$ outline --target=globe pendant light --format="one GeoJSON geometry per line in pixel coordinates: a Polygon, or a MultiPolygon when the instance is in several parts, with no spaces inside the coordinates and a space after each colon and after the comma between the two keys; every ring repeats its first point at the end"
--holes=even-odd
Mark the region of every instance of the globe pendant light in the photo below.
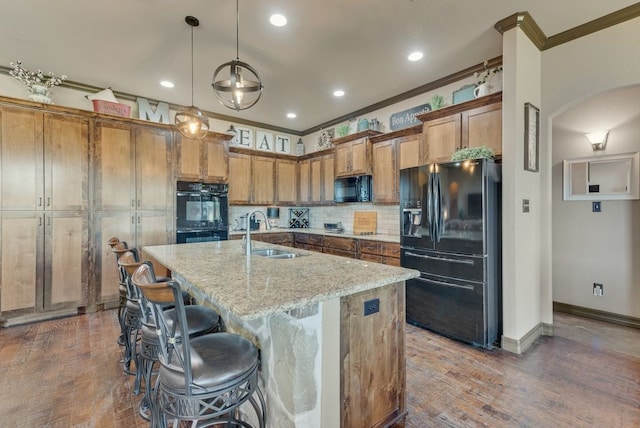
{"type": "Polygon", "coordinates": [[[191,28],[191,106],[178,110],[175,116],[175,124],[181,135],[190,138],[202,139],[207,135],[209,128],[209,118],[199,109],[193,105],[193,95],[194,91],[193,86],[193,28],[199,25],[199,20],[192,16],[186,16],[185,21],[191,28]]]}
{"type": "Polygon", "coordinates": [[[256,70],[248,64],[239,60],[239,0],[236,0],[236,59],[221,65],[215,70],[212,84],[215,94],[220,102],[226,107],[238,111],[250,108],[257,103],[261,96],[263,87],[261,80],[256,70]]]}

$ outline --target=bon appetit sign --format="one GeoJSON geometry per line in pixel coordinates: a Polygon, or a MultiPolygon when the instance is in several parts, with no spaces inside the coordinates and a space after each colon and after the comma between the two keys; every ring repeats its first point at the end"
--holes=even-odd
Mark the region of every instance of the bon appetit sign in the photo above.
{"type": "Polygon", "coordinates": [[[431,104],[427,103],[407,110],[392,114],[390,117],[390,131],[401,129],[408,128],[421,122],[415,117],[432,110],[431,104]]]}

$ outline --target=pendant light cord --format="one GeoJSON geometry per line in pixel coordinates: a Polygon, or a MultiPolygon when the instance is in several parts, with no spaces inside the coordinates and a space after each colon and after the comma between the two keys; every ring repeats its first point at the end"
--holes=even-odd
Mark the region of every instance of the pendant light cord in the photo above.
{"type": "Polygon", "coordinates": [[[236,25],[236,60],[239,60],[239,0],[236,0],[236,16],[237,20],[236,25]]]}
{"type": "Polygon", "coordinates": [[[193,44],[194,46],[193,37],[193,25],[189,25],[191,26],[191,105],[194,106],[194,83],[193,85],[194,79],[194,51],[193,44]]]}

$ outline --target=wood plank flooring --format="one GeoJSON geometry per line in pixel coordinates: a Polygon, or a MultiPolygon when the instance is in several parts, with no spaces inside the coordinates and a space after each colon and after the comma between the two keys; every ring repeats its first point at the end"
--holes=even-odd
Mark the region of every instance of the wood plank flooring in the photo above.
{"type": "MultiPolygon", "coordinates": [[[[640,427],[640,331],[562,314],[555,314],[556,336],[540,338],[528,352],[520,356],[498,350],[487,351],[465,345],[412,326],[407,326],[407,385],[409,414],[405,422],[405,428],[449,427],[640,427]]],[[[122,373],[120,348],[116,343],[118,328],[115,310],[14,327],[0,330],[0,427],[143,427],[149,424],[137,415],[138,397],[132,395],[133,378],[122,373]]]]}

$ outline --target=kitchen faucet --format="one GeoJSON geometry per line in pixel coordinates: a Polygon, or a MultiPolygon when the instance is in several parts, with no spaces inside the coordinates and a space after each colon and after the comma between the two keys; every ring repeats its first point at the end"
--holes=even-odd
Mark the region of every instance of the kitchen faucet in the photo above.
{"type": "Polygon", "coordinates": [[[268,222],[267,218],[264,212],[256,210],[247,214],[247,221],[245,239],[245,255],[250,256],[252,251],[251,246],[251,231],[250,220],[252,216],[258,213],[264,217],[266,229],[270,231],[270,226],[268,222]]]}

